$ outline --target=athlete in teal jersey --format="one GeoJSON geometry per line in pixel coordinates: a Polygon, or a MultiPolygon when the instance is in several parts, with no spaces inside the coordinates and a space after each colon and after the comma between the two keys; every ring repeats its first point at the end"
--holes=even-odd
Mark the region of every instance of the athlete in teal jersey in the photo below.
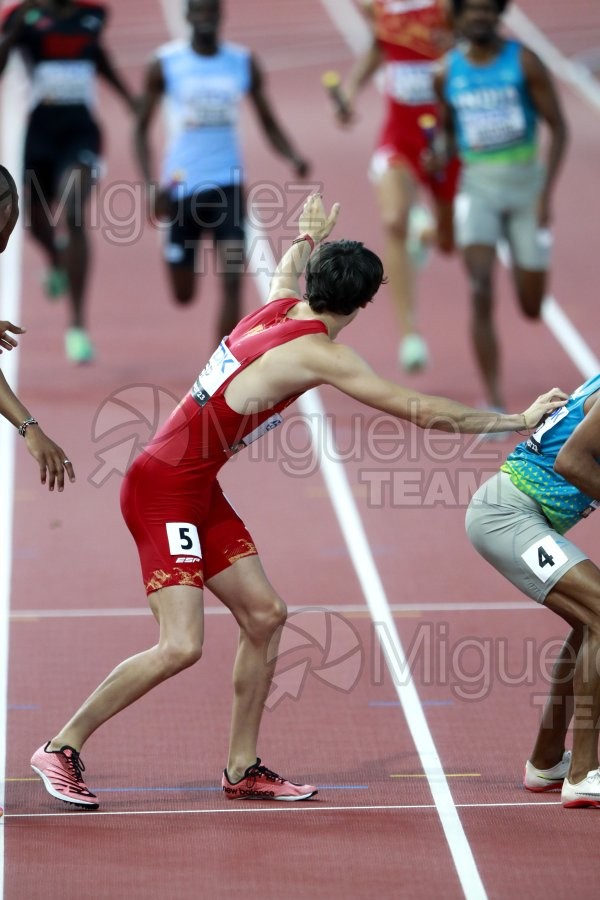
{"type": "Polygon", "coordinates": [[[530,437],[515,448],[501,468],[509,474],[513,484],[539,503],[549,521],[560,534],[564,533],[598,506],[598,502],[585,494],[555,471],[554,466],[558,454],[569,437],[584,418],[585,402],[600,389],[600,375],[596,375],[585,382],[573,393],[565,405],[552,413],[530,437]]]}
{"type": "Polygon", "coordinates": [[[566,145],[566,126],[550,74],[538,57],[521,43],[502,37],[499,20],[507,5],[506,0],[453,0],[456,25],[463,40],[443,58],[434,80],[446,141],[446,153],[441,153],[441,141],[431,159],[431,166],[441,165],[456,151],[462,164],[460,188],[455,203],[455,233],[469,280],[472,308],[472,338],[475,357],[483,382],[486,403],[495,408],[504,408],[505,402],[500,382],[500,352],[494,324],[493,278],[497,243],[503,237],[510,248],[514,284],[520,308],[527,318],[538,320],[545,292],[551,247],[551,199],[566,145]],[[543,122],[550,132],[544,165],[538,159],[537,122],[543,122]]]}
{"type": "Polygon", "coordinates": [[[567,402],[544,419],[527,440],[516,447],[497,474],[479,488],[469,506],[466,519],[467,535],[478,552],[520,590],[561,616],[571,628],[553,667],[551,687],[533,751],[525,766],[524,787],[535,792],[560,790],[563,807],[600,807],[600,773],[598,753],[600,717],[600,569],[564,533],[600,504],[600,373],[586,381],[568,398],[567,402]],[[565,739],[573,717],[573,750],[565,750],[565,739]]]}

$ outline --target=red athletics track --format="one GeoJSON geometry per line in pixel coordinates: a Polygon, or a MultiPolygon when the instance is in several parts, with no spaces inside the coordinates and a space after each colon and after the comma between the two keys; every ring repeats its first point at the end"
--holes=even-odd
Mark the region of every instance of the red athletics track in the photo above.
{"type": "MultiPolygon", "coordinates": [[[[291,606],[327,607],[345,616],[330,618],[329,650],[323,615],[292,616],[277,689],[291,691],[265,718],[261,748],[267,765],[320,784],[318,800],[301,806],[229,805],[217,789],[226,748],[235,627],[208,596],[206,650],[202,662],[112,721],[88,742],[84,756],[91,785],[101,796],[102,812],[78,814],[51,800],[31,778],[28,757],[116,662],[156,639],[137,573],[135,550],[118,512],[119,476],[96,454],[134,435],[147,439],[148,427],[119,417],[112,396],[152,415],[155,395],[147,384],[178,397],[189,385],[213,344],[216,282],[209,271],[202,282],[202,303],[177,311],[167,301],[155,233],[148,230],[128,241],[108,222],[107,201],[100,198],[100,226],[94,231],[95,269],[90,306],[100,358],[90,369],[73,370],[62,360],[63,309],[48,306],[39,293],[40,257],[27,243],[23,263],[23,323],[30,329],[20,348],[20,393],[77,464],[78,482],[61,496],[47,495],[34,482],[31,462],[19,448],[15,499],[5,832],[5,897],[32,900],[59,893],[63,898],[223,898],[232,896],[368,898],[481,896],[470,883],[463,891],[390,676],[384,673],[363,597],[321,476],[311,465],[298,426],[287,426],[280,440],[295,454],[295,478],[278,461],[238,459],[223,478],[227,490],[251,527],[272,580],[291,606]],[[308,653],[313,671],[301,664],[308,653]]],[[[552,797],[526,796],[518,785],[537,720],[536,697],[544,691],[539,654],[563,630],[550,614],[529,605],[476,557],[463,536],[464,492],[498,464],[511,443],[424,446],[424,437],[408,431],[402,462],[385,463],[371,416],[334,393],[322,392],[328,412],[336,413],[336,436],[371,547],[407,654],[414,650],[414,677],[485,892],[491,897],[584,897],[596,872],[593,812],[565,813],[552,797]],[[410,473],[422,496],[415,501],[399,485],[379,498],[376,487],[390,470],[410,473]]],[[[344,203],[338,236],[356,236],[381,249],[375,205],[364,173],[380,115],[376,93],[363,97],[360,119],[350,135],[333,128],[318,80],[324,67],[350,65],[350,54],[318,1],[232,4],[226,35],[252,45],[271,70],[270,93],[330,199],[344,203]]],[[[598,157],[598,115],[570,89],[562,92],[574,136],[558,197],[553,291],[594,350],[600,343],[593,293],[596,271],[590,237],[600,210],[600,196],[593,178],[598,157]]],[[[435,260],[422,279],[422,321],[432,345],[435,366],[413,383],[421,389],[478,403],[479,392],[467,337],[468,311],[460,266],[435,260]]],[[[518,316],[503,277],[499,314],[511,406],[519,409],[552,382],[572,389],[581,377],[545,327],[526,324],[518,316]]],[[[159,4],[128,0],[115,9],[109,39],[132,84],[140,86],[140,67],[154,46],[168,38],[159,4]]],[[[395,379],[395,326],[384,293],[347,337],[383,374],[395,379]]],[[[135,179],[126,114],[110,96],[102,94],[109,167],[102,191],[135,179]]],[[[249,183],[286,184],[289,170],[271,154],[248,118],[246,132],[249,183]]],[[[576,536],[592,554],[600,524],[590,520],[576,536]]],[[[280,224],[272,232],[273,252],[294,232],[280,224]]],[[[523,7],[543,27],[540,2],[523,7]]],[[[553,38],[562,33],[558,6],[553,5],[553,38]]],[[[125,188],[117,190],[117,211],[126,216],[125,188]]],[[[247,308],[259,299],[249,282],[247,308]]],[[[563,24],[575,27],[571,9],[563,24]]]]}

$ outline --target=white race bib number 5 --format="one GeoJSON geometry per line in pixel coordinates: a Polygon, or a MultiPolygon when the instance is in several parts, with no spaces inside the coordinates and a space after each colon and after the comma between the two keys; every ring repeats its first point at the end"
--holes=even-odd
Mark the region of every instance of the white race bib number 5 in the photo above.
{"type": "Polygon", "coordinates": [[[201,551],[199,537],[197,527],[193,524],[182,522],[166,523],[166,527],[170,553],[174,556],[178,556],[183,555],[201,558],[201,551]]]}

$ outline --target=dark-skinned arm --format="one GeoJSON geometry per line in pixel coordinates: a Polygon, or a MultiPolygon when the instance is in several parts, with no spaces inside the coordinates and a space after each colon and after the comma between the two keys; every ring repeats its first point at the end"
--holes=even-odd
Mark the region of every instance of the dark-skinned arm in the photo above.
{"type": "Polygon", "coordinates": [[[530,49],[523,47],[521,59],[528,89],[536,111],[549,128],[550,134],[546,164],[546,179],[540,199],[539,210],[539,225],[544,226],[548,225],[551,219],[551,200],[558,173],[562,163],[567,145],[568,135],[566,123],[554,83],[547,69],[538,57],[530,49]]]}
{"type": "Polygon", "coordinates": [[[0,75],[4,72],[11,52],[17,47],[22,37],[25,26],[25,19],[28,13],[38,5],[34,0],[26,0],[21,5],[14,10],[2,24],[2,33],[0,36],[0,75]]]}
{"type": "Polygon", "coordinates": [[[155,114],[162,100],[165,88],[162,66],[159,60],[155,59],[148,65],[145,75],[143,92],[139,100],[135,123],[134,145],[136,159],[147,189],[151,216],[162,214],[161,203],[165,198],[159,198],[157,185],[154,179],[154,172],[152,155],[149,138],[150,127],[155,114]]]}
{"type": "Polygon", "coordinates": [[[115,91],[125,102],[132,112],[136,113],[136,102],[134,97],[127,86],[118,73],[105,47],[99,45],[96,50],[96,56],[97,72],[115,91]]]}
{"type": "Polygon", "coordinates": [[[266,136],[274,150],[291,162],[296,174],[300,177],[305,177],[309,171],[309,164],[297,151],[281,127],[276,117],[273,109],[264,89],[264,77],[256,59],[251,57],[251,82],[249,95],[254,105],[259,121],[266,136]]]}

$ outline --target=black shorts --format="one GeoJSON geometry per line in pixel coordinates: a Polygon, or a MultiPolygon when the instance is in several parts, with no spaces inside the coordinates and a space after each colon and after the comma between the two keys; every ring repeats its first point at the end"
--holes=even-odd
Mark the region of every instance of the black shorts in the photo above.
{"type": "Polygon", "coordinates": [[[245,233],[245,202],[243,188],[238,184],[203,191],[172,201],[169,218],[170,225],[164,247],[164,258],[169,265],[195,269],[197,243],[206,231],[211,231],[214,242],[239,242],[243,245],[245,233]]]}
{"type": "Polygon", "coordinates": [[[85,105],[57,105],[41,104],[34,109],[29,120],[25,142],[24,171],[25,184],[33,202],[44,200],[48,205],[55,201],[61,178],[66,170],[75,165],[84,165],[95,171],[99,167],[101,148],[101,134],[98,126],[85,105]]]}

